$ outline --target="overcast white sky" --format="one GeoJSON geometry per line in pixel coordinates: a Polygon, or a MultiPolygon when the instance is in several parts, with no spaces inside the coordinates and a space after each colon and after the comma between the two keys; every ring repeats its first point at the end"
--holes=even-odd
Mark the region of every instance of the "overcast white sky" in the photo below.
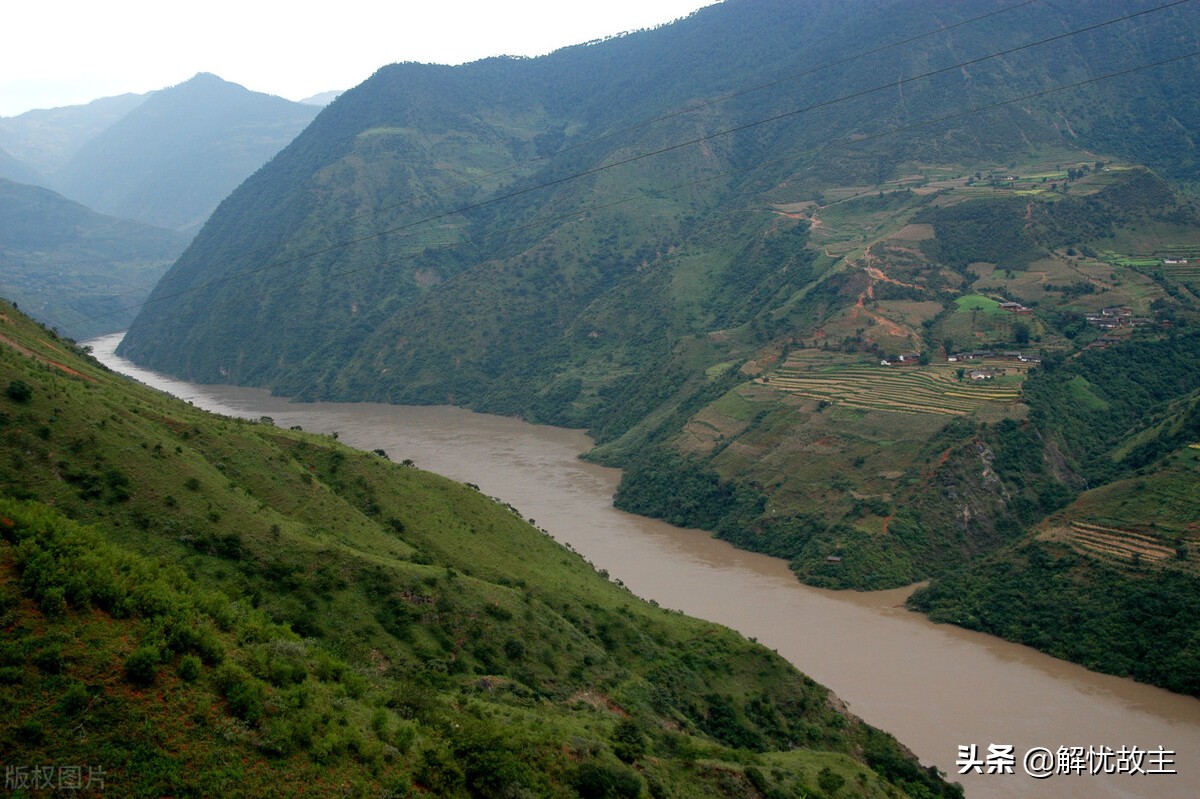
{"type": "Polygon", "coordinates": [[[141,93],[181,83],[199,72],[210,72],[247,88],[296,100],[330,90],[345,90],[363,81],[382,65],[402,61],[457,64],[493,55],[540,55],[560,47],[667,22],[685,15],[715,0],[602,0],[584,3],[556,0],[345,0],[318,3],[272,0],[209,0],[185,4],[160,0],[18,0],[6,4],[0,42],[0,116],[13,116],[31,109],[72,105],[127,92],[141,93]]]}

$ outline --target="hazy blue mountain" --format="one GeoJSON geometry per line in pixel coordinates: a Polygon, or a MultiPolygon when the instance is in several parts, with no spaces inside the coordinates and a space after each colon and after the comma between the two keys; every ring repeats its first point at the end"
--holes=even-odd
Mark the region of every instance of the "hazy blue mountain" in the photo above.
{"type": "Polygon", "coordinates": [[[333,90],[322,92],[312,96],[302,99],[298,102],[304,104],[324,107],[330,103],[343,93],[343,90],[333,90]]]}
{"type": "Polygon", "coordinates": [[[0,148],[0,177],[26,183],[36,183],[41,178],[33,169],[4,150],[0,148]]]}
{"type": "Polygon", "coordinates": [[[86,104],[47,109],[32,110],[14,117],[0,118],[0,146],[43,178],[35,182],[43,182],[72,158],[83,145],[104,131],[146,100],[151,94],[127,94],[99,99],[86,104]]]}
{"type": "Polygon", "coordinates": [[[77,340],[126,328],[141,301],[190,240],[186,234],[98,214],[47,189],[0,179],[0,293],[18,302],[24,311],[77,340]]]}
{"type": "Polygon", "coordinates": [[[52,188],[99,211],[164,227],[195,233],[218,203],[234,188],[295,137],[321,109],[248,90],[209,74],[200,74],[184,83],[158,92],[85,143],[53,177],[52,188]]]}

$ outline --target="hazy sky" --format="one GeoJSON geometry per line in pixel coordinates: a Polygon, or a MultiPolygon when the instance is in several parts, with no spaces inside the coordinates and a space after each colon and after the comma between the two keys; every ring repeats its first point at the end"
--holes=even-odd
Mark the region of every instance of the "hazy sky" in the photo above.
{"type": "Polygon", "coordinates": [[[564,46],[666,22],[684,16],[714,0],[604,0],[582,3],[547,0],[346,0],[318,3],[270,0],[212,0],[186,4],[152,0],[19,0],[6,4],[0,42],[0,116],[12,116],[31,109],[84,103],[96,98],[131,92],[140,93],[177,84],[200,72],[210,72],[249,89],[295,99],[357,85],[382,66],[399,60],[456,64],[493,55],[539,55],[564,46]]]}

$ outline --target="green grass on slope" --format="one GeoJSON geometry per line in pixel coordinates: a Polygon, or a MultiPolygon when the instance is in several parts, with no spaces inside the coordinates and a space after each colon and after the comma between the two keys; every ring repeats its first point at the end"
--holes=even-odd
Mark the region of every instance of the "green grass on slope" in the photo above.
{"type": "Polygon", "coordinates": [[[838,796],[956,795],[957,789],[923,770],[888,737],[834,710],[827,693],[776,655],[721,627],[646,605],[500,504],[469,487],[342,446],[329,438],[206,414],[108,372],[5,306],[0,309],[0,483],[0,571],[0,749],[6,763],[104,767],[106,790],[130,796],[293,795],[602,796],[812,796],[841,780],[838,796]]]}

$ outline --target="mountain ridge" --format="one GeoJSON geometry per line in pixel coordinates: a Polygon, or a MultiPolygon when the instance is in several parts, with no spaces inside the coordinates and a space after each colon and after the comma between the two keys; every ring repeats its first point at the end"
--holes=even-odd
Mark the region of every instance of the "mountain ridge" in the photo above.
{"type": "Polygon", "coordinates": [[[48,189],[13,182],[0,178],[0,291],[22,304],[27,312],[59,328],[61,332],[78,340],[126,328],[134,317],[137,303],[177,258],[190,240],[185,234],[97,213],[48,189]]]}
{"type": "MultiPolygon", "coordinates": [[[[61,167],[89,140],[116,122],[147,99],[149,94],[125,94],[97,99],[89,103],[50,109],[32,110],[16,116],[0,119],[0,146],[8,151],[28,169],[45,179],[61,167]]],[[[12,179],[18,179],[11,175],[3,175],[12,179]]],[[[23,180],[18,182],[36,182],[23,180]]]]}
{"type": "Polygon", "coordinates": [[[46,322],[79,339],[127,328],[154,284],[226,193],[285,144],[321,109],[253,93],[204,72],[183,84],[144,95],[121,95],[78,106],[31,112],[0,121],[0,140],[22,156],[22,161],[0,149],[0,172],[29,187],[18,203],[15,184],[5,183],[6,212],[28,229],[5,228],[3,238],[4,290],[46,322]],[[55,191],[61,202],[57,211],[48,210],[53,203],[33,190],[34,185],[55,191]],[[43,247],[31,249],[16,242],[14,236],[41,236],[43,247]],[[109,212],[66,210],[66,203],[82,201],[82,205],[108,208],[109,212]],[[62,226],[68,216],[79,221],[79,229],[62,226]]]}

